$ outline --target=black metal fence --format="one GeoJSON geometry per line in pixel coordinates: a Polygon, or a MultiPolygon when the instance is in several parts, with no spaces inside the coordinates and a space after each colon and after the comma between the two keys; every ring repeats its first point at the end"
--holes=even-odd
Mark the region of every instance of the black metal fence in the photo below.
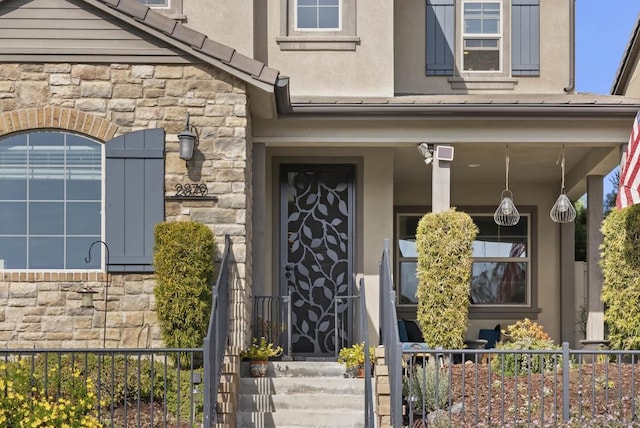
{"type": "Polygon", "coordinates": [[[252,314],[252,320],[253,336],[257,338],[265,337],[268,342],[281,347],[285,355],[290,357],[292,353],[291,342],[291,330],[290,328],[292,316],[290,295],[285,296],[254,296],[252,314]]]}
{"type": "Polygon", "coordinates": [[[213,289],[212,308],[207,335],[201,349],[0,349],[0,426],[22,426],[28,420],[30,426],[63,426],[68,423],[72,426],[141,427],[174,427],[213,426],[217,419],[216,409],[217,395],[228,338],[231,241],[227,234],[217,281],[213,289]]]}
{"type": "Polygon", "coordinates": [[[0,357],[0,426],[64,426],[65,421],[71,426],[138,427],[187,427],[200,426],[203,420],[203,387],[202,350],[186,349],[67,349],[47,350],[1,349],[0,357]]]}
{"type": "Polygon", "coordinates": [[[403,352],[401,386],[404,412],[402,426],[477,426],[481,427],[506,426],[612,426],[619,427],[638,426],[640,418],[640,384],[640,351],[571,350],[566,343],[558,350],[444,350],[403,352]]]}
{"type": "Polygon", "coordinates": [[[203,411],[204,427],[211,427],[217,420],[217,413],[216,408],[218,389],[221,380],[223,363],[229,335],[229,292],[231,249],[231,241],[229,235],[225,235],[225,246],[217,280],[213,293],[212,309],[207,334],[203,342],[204,372],[204,398],[203,411]]]}
{"type": "Polygon", "coordinates": [[[379,289],[380,293],[380,315],[381,343],[385,349],[385,360],[389,370],[391,423],[394,427],[398,427],[402,426],[403,407],[402,406],[402,387],[403,381],[402,368],[403,364],[402,353],[402,345],[399,338],[398,326],[395,305],[395,292],[392,285],[393,284],[390,258],[389,253],[389,240],[385,240],[383,253],[380,264],[380,285],[379,289]]]}

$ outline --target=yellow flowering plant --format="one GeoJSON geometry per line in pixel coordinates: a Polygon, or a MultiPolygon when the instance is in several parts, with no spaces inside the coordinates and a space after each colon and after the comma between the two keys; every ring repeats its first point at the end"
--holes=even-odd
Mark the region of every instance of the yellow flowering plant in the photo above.
{"type": "Polygon", "coordinates": [[[90,379],[80,379],[81,372],[76,368],[54,363],[48,366],[45,373],[38,373],[26,358],[18,360],[0,363],[0,371],[3,375],[0,379],[0,428],[27,427],[50,427],[73,428],[87,427],[91,428],[102,427],[96,416],[96,410],[97,400],[93,383],[90,379]],[[47,388],[45,391],[43,379],[47,375],[47,388]],[[61,382],[52,382],[53,379],[61,379],[61,382]]]}

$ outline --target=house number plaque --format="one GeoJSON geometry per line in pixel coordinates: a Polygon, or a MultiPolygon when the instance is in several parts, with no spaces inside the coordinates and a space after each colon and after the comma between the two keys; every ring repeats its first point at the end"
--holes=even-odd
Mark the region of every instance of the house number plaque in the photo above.
{"type": "Polygon", "coordinates": [[[184,184],[176,184],[174,190],[175,188],[175,194],[171,196],[168,196],[164,199],[169,200],[207,200],[216,201],[218,200],[217,196],[208,195],[208,187],[206,183],[188,183],[184,184]]]}

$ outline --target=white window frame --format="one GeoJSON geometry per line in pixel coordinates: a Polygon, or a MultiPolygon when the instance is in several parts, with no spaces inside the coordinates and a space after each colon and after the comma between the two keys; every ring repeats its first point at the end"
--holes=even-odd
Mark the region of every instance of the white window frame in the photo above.
{"type": "Polygon", "coordinates": [[[505,3],[501,0],[463,0],[460,9],[461,35],[459,45],[460,72],[472,74],[485,73],[496,74],[503,73],[505,60],[504,51],[505,13],[505,3]],[[486,33],[465,33],[465,15],[464,13],[465,5],[475,3],[495,3],[499,5],[499,33],[494,34],[486,33]],[[497,70],[469,70],[465,69],[465,40],[478,40],[480,39],[497,39],[498,43],[499,57],[497,70]]]}
{"type": "Polygon", "coordinates": [[[307,50],[322,51],[355,51],[360,42],[360,38],[356,34],[356,0],[339,0],[339,28],[332,29],[318,28],[297,28],[297,0],[280,0],[280,35],[276,37],[276,41],[282,51],[303,51],[307,50]]]}
{"type": "MultiPolygon", "coordinates": [[[[68,135],[77,135],[99,145],[100,149],[101,182],[100,215],[100,240],[104,241],[106,227],[105,224],[105,189],[106,183],[105,174],[106,168],[105,143],[85,135],[78,134],[67,130],[55,129],[32,129],[23,133],[28,134],[39,132],[54,132],[64,134],[64,139],[68,135]]],[[[14,272],[63,272],[105,272],[106,249],[101,244],[99,250],[100,251],[99,268],[79,268],[75,269],[59,268],[29,269],[31,268],[17,269],[9,269],[3,267],[5,266],[0,267],[0,271],[9,273],[14,272]]],[[[66,192],[62,202],[66,205],[67,199],[66,192]]],[[[97,248],[92,251],[92,258],[97,254],[97,248]]],[[[67,235],[65,230],[63,236],[66,240],[67,235]]],[[[0,139],[0,145],[4,137],[11,137],[7,135],[0,139]]],[[[32,200],[26,199],[27,205],[32,200]]],[[[66,253],[63,257],[66,264],[66,253]]],[[[66,221],[66,212],[64,216],[66,221]]],[[[87,255],[89,250],[87,246],[87,255]]]]}
{"type": "MultiPolygon", "coordinates": [[[[338,0],[338,23],[337,27],[323,28],[318,27],[312,28],[302,28],[298,26],[298,13],[299,9],[298,0],[292,0],[295,2],[294,11],[294,25],[295,31],[308,32],[317,32],[338,31],[342,31],[343,2],[343,0],[338,0]]],[[[322,6],[316,5],[315,9],[318,11],[318,18],[319,16],[319,11],[322,6]]]]}
{"type": "Polygon", "coordinates": [[[135,0],[149,7],[155,11],[171,17],[172,19],[185,20],[186,16],[183,13],[183,0],[165,0],[165,5],[159,5],[147,4],[145,0],[135,0]]]}

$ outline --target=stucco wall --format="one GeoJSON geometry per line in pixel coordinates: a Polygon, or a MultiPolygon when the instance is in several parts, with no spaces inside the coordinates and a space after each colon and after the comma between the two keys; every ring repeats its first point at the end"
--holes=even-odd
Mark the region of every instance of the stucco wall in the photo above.
{"type": "MultiPolygon", "coordinates": [[[[179,65],[131,65],[123,64],[101,65],[75,64],[1,64],[0,69],[0,135],[37,128],[53,128],[81,133],[102,141],[134,130],[160,127],[166,130],[165,192],[167,196],[175,194],[175,185],[196,182],[207,183],[209,194],[218,196],[218,202],[206,201],[166,202],[166,220],[192,219],[204,223],[214,230],[221,253],[225,234],[231,235],[233,246],[232,291],[232,344],[240,344],[246,340],[246,300],[249,296],[246,266],[250,264],[247,248],[250,184],[247,168],[248,103],[243,83],[211,68],[179,65]],[[187,166],[178,156],[177,133],[184,129],[187,111],[191,116],[191,124],[197,126],[199,141],[194,158],[187,166]]],[[[106,347],[162,346],[162,342],[155,314],[154,275],[86,273],[37,272],[39,273],[4,273],[0,285],[0,347],[101,347],[103,338],[104,290],[109,279],[106,347]],[[95,309],[80,308],[79,289],[88,284],[97,291],[95,309]]]]}
{"type": "MultiPolygon", "coordinates": [[[[426,37],[425,32],[426,1],[420,0],[405,0],[395,3],[394,13],[395,85],[395,93],[422,93],[433,94],[454,93],[447,77],[425,76],[426,37]]],[[[563,88],[570,84],[570,47],[569,43],[570,25],[569,0],[540,1],[540,77],[518,77],[513,89],[493,90],[489,92],[520,93],[563,93],[563,88]]],[[[456,91],[460,93],[471,93],[475,92],[486,93],[486,89],[468,89],[456,91]]],[[[460,54],[460,45],[455,45],[457,59],[460,54]]],[[[505,48],[505,55],[509,55],[509,49],[505,48]]],[[[508,40],[508,35],[505,35],[505,47],[508,40]]],[[[509,14],[505,12],[505,21],[509,14]]],[[[473,73],[467,73],[472,79],[473,73]]],[[[456,22],[456,28],[461,27],[456,22]]]]}

